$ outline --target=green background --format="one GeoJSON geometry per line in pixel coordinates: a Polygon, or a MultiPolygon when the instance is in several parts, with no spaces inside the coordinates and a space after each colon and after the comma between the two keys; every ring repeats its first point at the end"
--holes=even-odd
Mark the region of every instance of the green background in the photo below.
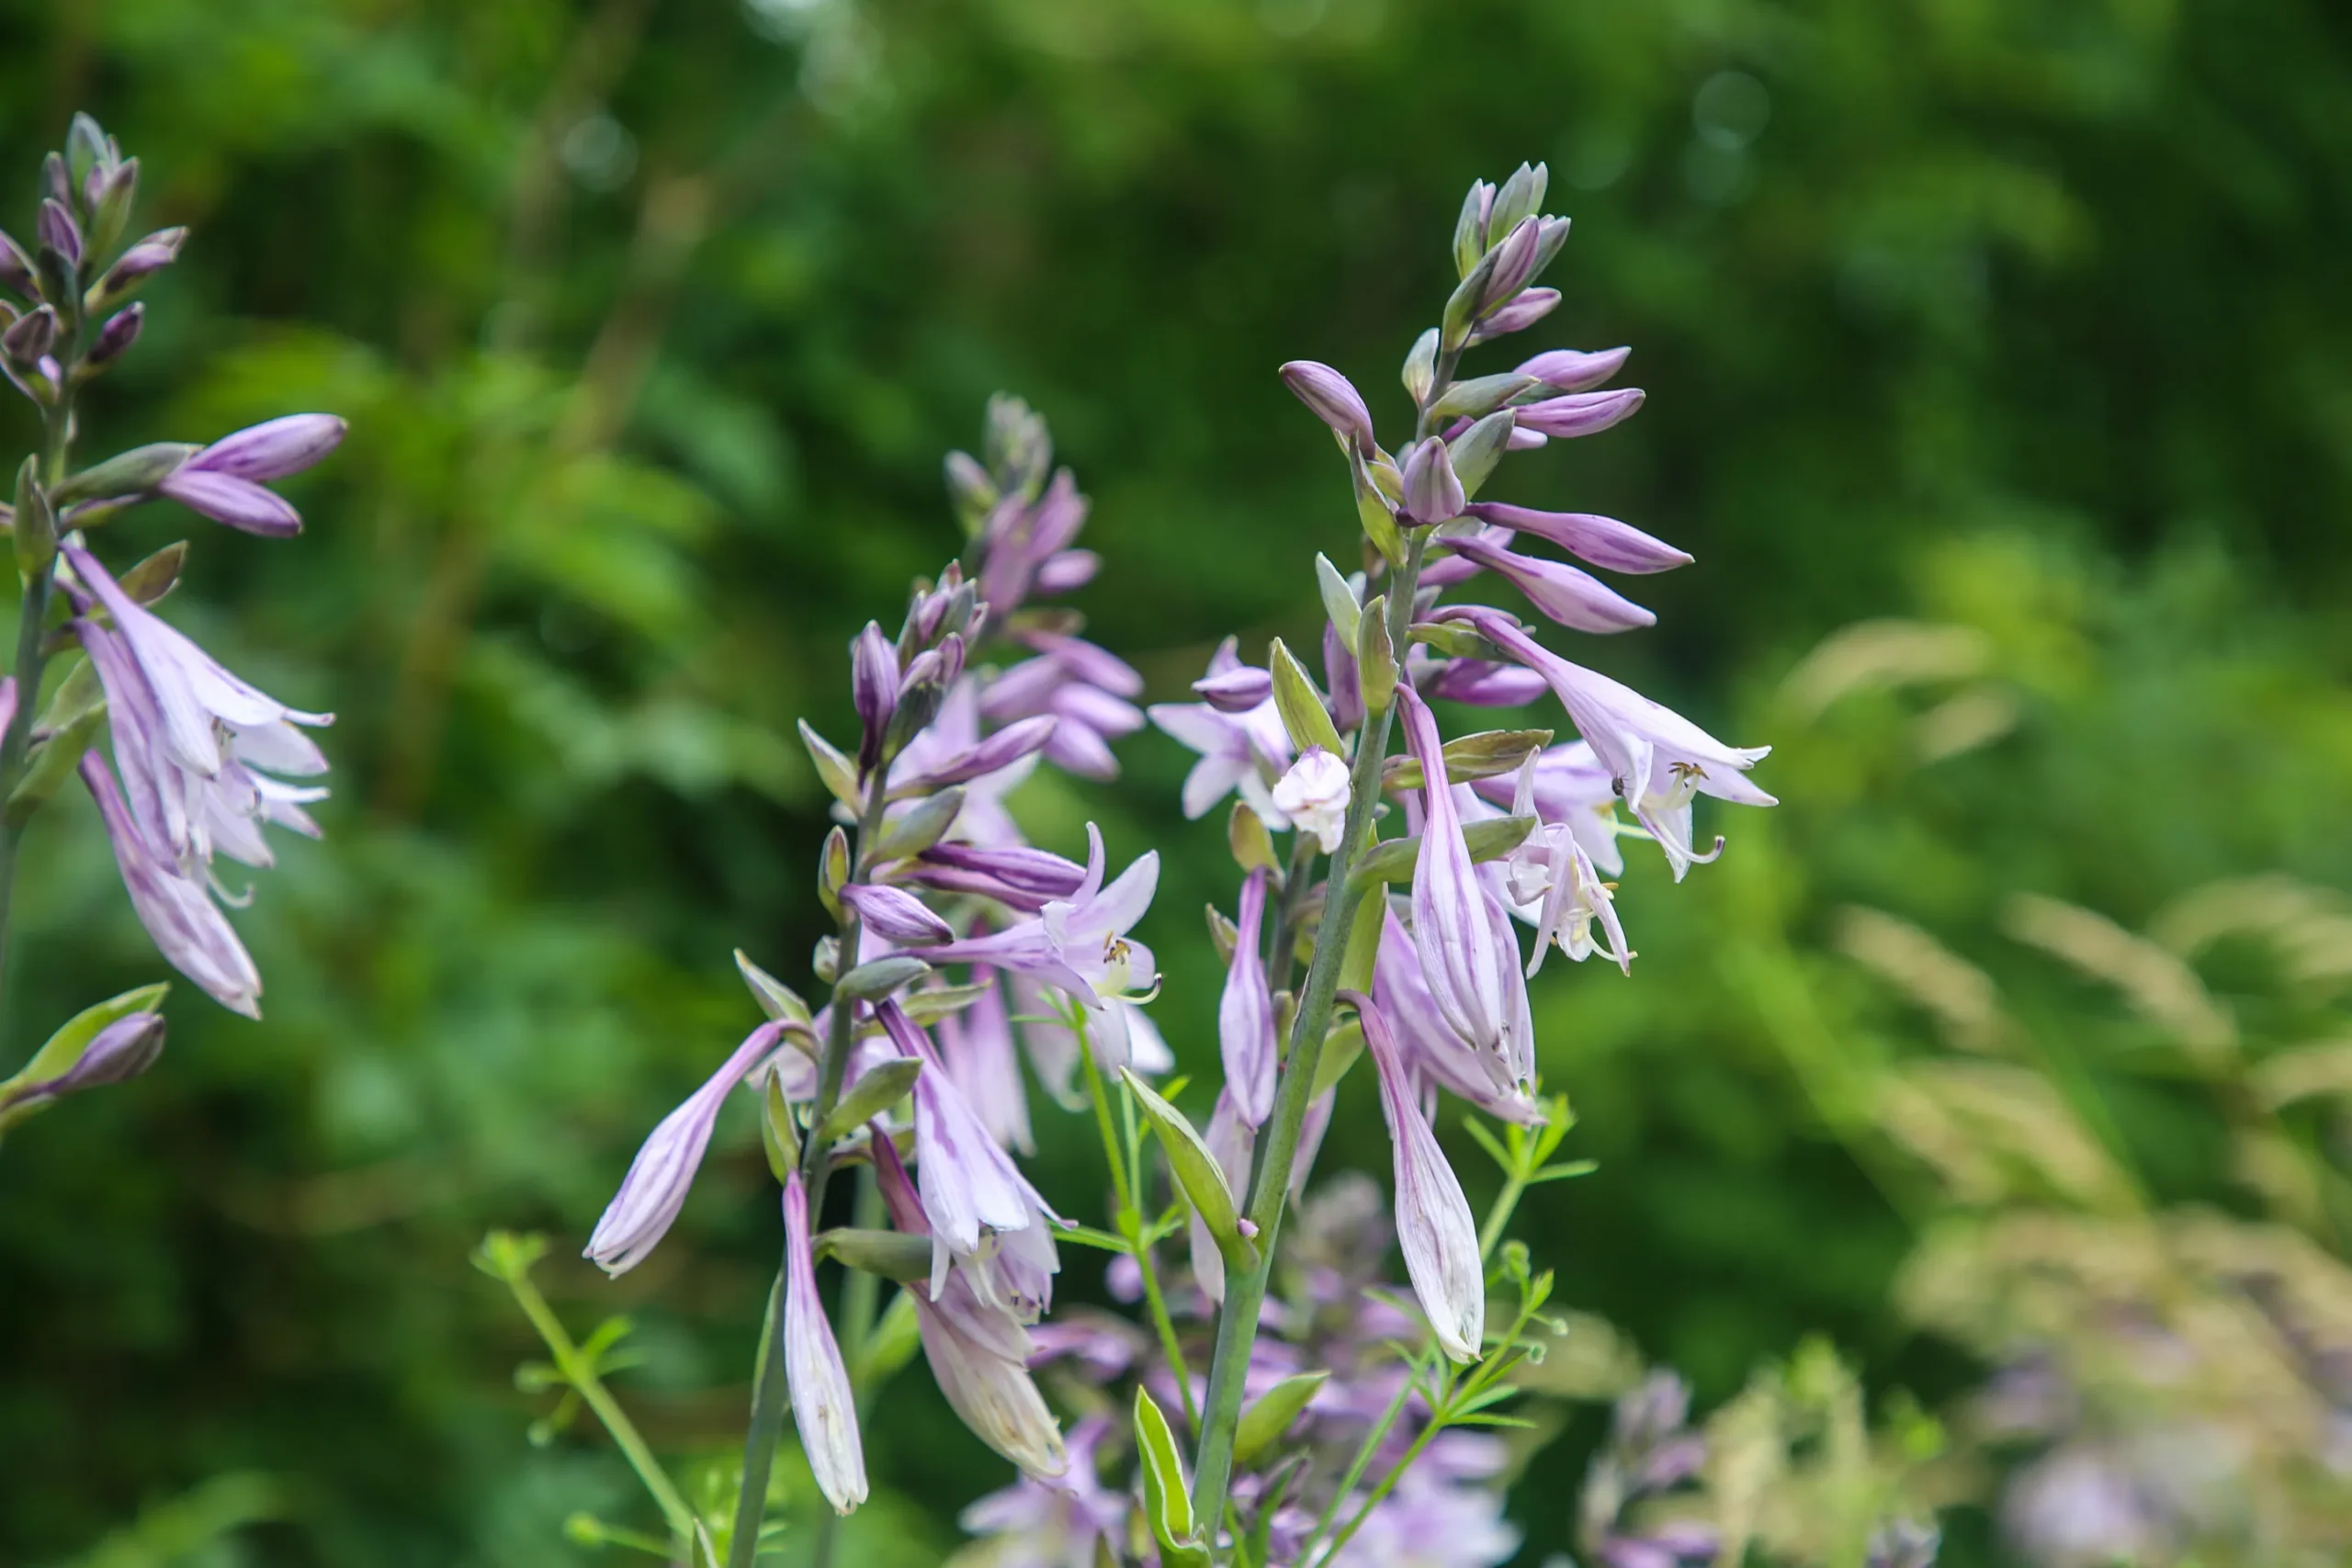
{"type": "MultiPolygon", "coordinates": [[[[1447,240],[1464,184],[1540,157],[1574,230],[1535,347],[1632,344],[1642,415],[1607,436],[1512,460],[1495,493],[1622,516],[1695,552],[1695,567],[1633,585],[1661,625],[1584,652],[1735,742],[1779,746],[1757,775],[1786,807],[1712,816],[1732,850],[1679,888],[1638,845],[1621,895],[1635,975],[1550,964],[1537,987],[1546,1079],[1575,1098],[1594,1176],[1531,1199],[1521,1226],[1571,1304],[1605,1314],[1717,1399],[1812,1330],[1934,1405],[1979,1372],[1888,1304],[1928,1201],[1902,1160],[1853,1129],[1854,1078],[1932,1038],[1829,947],[1833,910],[1867,902],[1936,930],[2093,1057],[2136,1043],[2103,999],[1997,933],[2002,899],[2028,888],[2136,924],[2200,881],[2275,868],[2335,886],[2352,879],[2345,527],[2352,486],[2352,15],[2319,0],[8,0],[0,6],[0,224],[28,235],[40,153],[86,107],[142,160],[144,211],[195,231],[130,360],[89,397],[84,455],[322,408],[353,422],[336,458],[288,488],[311,526],[291,544],[232,536],[164,505],[116,525],[110,559],[193,538],[173,619],[276,695],[338,712],[324,844],[292,843],[240,921],[268,983],[263,1023],[232,1019],[181,986],[158,1069],[28,1125],[0,1152],[0,1561],[69,1562],[150,1510],[92,1562],[522,1565],[584,1561],[559,1527],[573,1508],[642,1514],[610,1449],[575,1435],[535,1450],[510,1369],[536,1345],[466,1251],[490,1224],[549,1232],[548,1292],[578,1330],[625,1309],[649,1361],[622,1386],[666,1454],[718,1461],[738,1438],[777,1214],[750,1122],[729,1120],[677,1235],[620,1284],[571,1259],[642,1134],[754,1021],[729,949],[805,980],[823,802],[789,726],[848,733],[845,640],[956,547],[937,466],[1000,388],[1031,400],[1093,500],[1091,633],[1177,698],[1219,636],[1313,637],[1312,552],[1353,548],[1345,472],[1272,371],[1293,356],[1339,365],[1397,428],[1396,365],[1451,284],[1447,240]],[[1815,723],[1781,692],[1794,661],[1838,626],[1896,615],[1976,627],[2012,725],[1983,747],[1920,766],[1902,695],[1871,694],[1815,723]]],[[[1161,846],[1159,1018],[1188,1068],[1213,1061],[1216,964],[1196,911],[1233,889],[1218,830],[1178,817],[1182,750],[1152,731],[1122,743],[1119,784],[1044,784],[1020,802],[1038,840],[1069,849],[1099,819],[1116,862],[1161,846]]],[[[79,1005],[160,974],[80,800],[35,829],[1,1005],[12,1060],[79,1005]]],[[[957,1506],[1003,1479],[915,1371],[874,1422],[875,1562],[945,1551],[957,1506]]],[[[2226,1194],[2221,1153],[2171,1091],[2115,1072],[2116,1135],[2165,1195],[2226,1194]]],[[[1570,1489],[1601,1423],[1588,1412],[1513,1497],[1533,1562],[1567,1543],[1570,1489]]],[[[1100,1176],[1080,1123],[1049,1113],[1040,1184],[1081,1210],[1100,1176]]],[[[1378,1119],[1355,1084],[1325,1161],[1384,1167],[1378,1119]]],[[[1994,1561],[1983,1518],[1961,1514],[1951,1560],[1994,1561]]],[[[30,412],[9,406],[0,450],[31,441],[30,412]]]]}

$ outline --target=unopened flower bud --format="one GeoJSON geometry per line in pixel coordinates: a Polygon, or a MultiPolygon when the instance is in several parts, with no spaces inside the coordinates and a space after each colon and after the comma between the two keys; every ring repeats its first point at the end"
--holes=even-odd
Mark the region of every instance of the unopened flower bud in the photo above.
{"type": "Polygon", "coordinates": [[[143,325],[143,305],[135,303],[112,317],[104,324],[85,358],[85,365],[92,367],[102,367],[121,357],[136,341],[143,325]]]}
{"type": "Polygon", "coordinates": [[[1551,288],[1530,288],[1522,289],[1515,299],[1493,310],[1473,329],[1470,340],[1471,344],[1490,341],[1525,329],[1549,314],[1561,301],[1560,291],[1551,288]]]}
{"type": "Polygon", "coordinates": [[[1474,181],[1465,197],[1457,222],[1453,249],[1459,277],[1466,277],[1487,249],[1488,220],[1497,194],[1494,185],[1482,181],[1474,181]]]}
{"type": "Polygon", "coordinates": [[[1344,376],[1330,367],[1316,362],[1300,360],[1284,364],[1279,372],[1288,388],[1340,437],[1342,443],[1363,452],[1370,452],[1376,444],[1372,419],[1363,399],[1344,376]]]}
{"type": "Polygon", "coordinates": [[[1639,389],[1623,389],[1615,390],[1569,394],[1520,406],[1515,412],[1518,425],[1555,438],[1566,439],[1600,433],[1631,416],[1642,404],[1645,394],[1639,389]]]}
{"type": "Polygon", "coordinates": [[[1405,510],[1418,524],[1441,524],[1459,515],[1466,500],[1462,484],[1452,465],[1444,441],[1432,436],[1414,446],[1407,457],[1403,471],[1405,510]]]}
{"type": "Polygon", "coordinates": [[[85,185],[85,209],[89,214],[88,254],[94,261],[107,254],[122,235],[134,204],[139,174],[139,161],[135,158],[112,165],[95,168],[85,185]]]}
{"type": "Polygon", "coordinates": [[[1033,581],[1033,591],[1042,596],[1072,592],[1091,581],[1099,570],[1102,559],[1096,552],[1085,549],[1065,549],[1052,556],[1040,565],[1033,581]]]}
{"type": "Polygon", "coordinates": [[[1274,786],[1272,799],[1299,830],[1312,834],[1325,854],[1337,851],[1351,798],[1351,781],[1347,764],[1335,755],[1317,747],[1306,750],[1274,786]]]}
{"type": "Polygon", "coordinates": [[[86,185],[89,176],[95,173],[104,175],[119,161],[119,153],[94,118],[85,112],[77,112],[71,121],[63,151],[63,164],[68,179],[76,185],[86,185]]]}
{"type": "Polygon", "coordinates": [[[38,458],[28,455],[17,472],[13,497],[14,506],[11,532],[17,562],[21,574],[28,581],[46,569],[56,554],[57,537],[52,503],[38,480],[38,458]]]}
{"type": "Polygon", "coordinates": [[[338,416],[318,413],[286,415],[241,430],[205,447],[191,462],[195,468],[256,482],[288,477],[313,466],[338,447],[347,430],[346,422],[338,416]]]}
{"type": "Polygon", "coordinates": [[[899,673],[895,649],[877,624],[870,621],[853,644],[853,698],[864,731],[859,758],[861,771],[871,770],[879,760],[898,702],[899,673]]]}
{"type": "Polygon", "coordinates": [[[1434,370],[1440,334],[1436,329],[1429,329],[1420,335],[1408,354],[1401,373],[1402,383],[1417,407],[1427,403],[1434,380],[1434,370]]]}
{"type": "Polygon", "coordinates": [[[155,231],[132,244],[101,276],[85,299],[85,308],[94,314],[127,299],[151,276],[174,263],[189,232],[183,227],[155,231]]]}
{"type": "Polygon", "coordinates": [[[1612,378],[1629,358],[1630,347],[1620,347],[1594,353],[1563,348],[1540,354],[1517,367],[1520,374],[1534,377],[1560,392],[1581,392],[1601,385],[1612,378]]]}
{"type": "Polygon", "coordinates": [[[0,352],[14,365],[33,365],[48,354],[56,337],[57,315],[53,307],[44,302],[19,318],[0,334],[0,352]]]}
{"type": "Polygon", "coordinates": [[[38,1091],[45,1097],[55,1097],[128,1080],[146,1071],[157,1060],[165,1043],[166,1027],[163,1016],[153,1012],[138,1012],[119,1019],[102,1029],[66,1074],[41,1086],[38,1091]]]}
{"type": "Polygon", "coordinates": [[[1548,170],[1545,164],[1523,163],[1497,190],[1487,221],[1488,235],[1510,233],[1521,220],[1539,213],[1548,187],[1548,170]]]}
{"type": "Polygon", "coordinates": [[[41,245],[58,252],[69,267],[79,267],[83,254],[83,234],[65,204],[51,198],[42,203],[37,222],[37,235],[41,245]]]}
{"type": "Polygon", "coordinates": [[[62,205],[71,203],[74,198],[74,184],[67,163],[59,152],[51,152],[45,156],[43,163],[43,183],[49,197],[62,205]]]}
{"type": "Polygon", "coordinates": [[[1483,317],[1513,299],[1533,274],[1541,233],[1540,220],[1531,217],[1520,220],[1507,234],[1494,254],[1495,259],[1477,313],[1483,317]]]}
{"type": "Polygon", "coordinates": [[[913,896],[899,888],[882,885],[853,883],[840,889],[841,899],[857,915],[866,931],[898,947],[934,946],[954,940],[954,929],[913,896]]]}
{"type": "Polygon", "coordinates": [[[1209,705],[1229,715],[1249,713],[1272,697],[1272,680],[1270,671],[1255,667],[1242,666],[1193,682],[1192,690],[1209,705]]]}
{"type": "Polygon", "coordinates": [[[0,231],[0,285],[28,300],[39,299],[39,288],[32,260],[11,236],[0,231]]]}
{"type": "Polygon", "coordinates": [[[969,454],[958,450],[950,452],[944,461],[945,480],[952,502],[967,533],[975,533],[1000,498],[997,487],[985,467],[969,454]]]}
{"type": "Polygon", "coordinates": [[[1052,467],[1052,442],[1045,421],[1019,398],[998,394],[991,397],[987,412],[985,451],[989,467],[1001,494],[1016,492],[1034,497],[1052,467]]]}

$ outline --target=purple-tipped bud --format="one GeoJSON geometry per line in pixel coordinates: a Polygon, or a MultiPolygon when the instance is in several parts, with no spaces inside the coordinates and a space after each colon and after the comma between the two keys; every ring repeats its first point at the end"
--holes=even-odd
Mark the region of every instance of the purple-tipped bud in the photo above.
{"type": "Polygon", "coordinates": [[[1442,524],[1460,514],[1466,500],[1463,485],[1454,471],[1444,441],[1433,436],[1416,445],[1409,452],[1403,469],[1404,508],[1414,521],[1426,525],[1442,524]]]}
{"type": "Polygon", "coordinates": [[[344,438],[348,426],[343,418],[320,412],[284,416],[242,430],[209,446],[192,458],[189,467],[257,482],[286,477],[311,468],[334,451],[344,438]]]}
{"type": "Polygon", "coordinates": [[[1604,351],[1591,352],[1566,349],[1542,353],[1517,367],[1520,374],[1532,376],[1562,392],[1581,392],[1603,385],[1621,369],[1631,355],[1630,347],[1623,346],[1604,351]]]}
{"type": "Polygon", "coordinates": [[[57,316],[53,308],[45,303],[19,317],[0,333],[0,351],[10,362],[20,365],[33,365],[48,355],[56,336],[57,316]]]}
{"type": "Polygon", "coordinates": [[[1638,388],[1614,390],[1571,394],[1521,406],[1515,411],[1516,424],[1554,438],[1572,438],[1602,432],[1635,413],[1646,395],[1638,388]]]}
{"type": "Polygon", "coordinates": [[[137,340],[143,325],[143,304],[134,304],[112,317],[104,324],[87,354],[85,363],[94,367],[104,366],[120,358],[137,340]]]}
{"type": "Polygon", "coordinates": [[[40,289],[32,260],[13,238],[0,231],[0,285],[28,300],[40,299],[40,289]]]}
{"type": "Polygon", "coordinates": [[[1534,324],[1556,308],[1562,297],[1557,289],[1536,288],[1523,288],[1516,298],[1494,310],[1473,331],[1470,339],[1472,344],[1489,341],[1521,331],[1534,324]]]}
{"type": "Polygon", "coordinates": [[[1398,1044],[1380,1010],[1363,993],[1341,992],[1341,998],[1356,1008],[1375,1071],[1394,1152],[1396,1229],[1413,1289],[1442,1349],[1456,1362],[1476,1362],[1483,1353],[1485,1277],[1476,1224],[1461,1187],[1420,1110],[1398,1044]]]}
{"type": "Polygon", "coordinates": [[[1506,451],[1524,451],[1539,449],[1546,446],[1549,438],[1541,433],[1514,426],[1506,444],[1506,451]]]}
{"type": "Polygon", "coordinates": [[[1484,537],[1467,537],[1451,541],[1458,553],[1510,580],[1547,618],[1577,630],[1596,634],[1607,634],[1656,625],[1656,615],[1623,597],[1584,571],[1563,563],[1518,555],[1484,537]]]}
{"type": "Polygon", "coordinates": [[[1100,569],[1101,558],[1095,551],[1083,549],[1065,549],[1048,558],[1038,569],[1033,581],[1033,592],[1041,594],[1057,594],[1072,592],[1093,580],[1100,569]]]}
{"type": "Polygon", "coordinates": [[[950,757],[934,769],[913,779],[895,782],[895,787],[910,793],[922,793],[976,779],[1001,770],[1045,747],[1055,734],[1058,720],[1051,716],[1035,716],[1007,725],[968,750],[950,757]]]}
{"type": "Polygon", "coordinates": [[[1506,974],[1516,975],[1518,952],[1502,953],[1485,905],[1485,896],[1469,855],[1433,716],[1417,694],[1400,686],[1397,701],[1410,749],[1424,769],[1424,823],[1412,886],[1413,939],[1436,1007],[1455,1033],[1473,1047],[1502,1060],[1510,1055],[1512,1021],[1507,1011],[1506,974]]]}
{"type": "Polygon", "coordinates": [[[1502,241],[1486,290],[1480,314],[1489,313],[1512,300],[1528,283],[1536,263],[1542,231],[1540,220],[1532,216],[1521,220],[1502,241]]]}
{"type": "Polygon", "coordinates": [[[985,467],[969,454],[958,450],[950,452],[944,461],[944,478],[951,500],[960,513],[973,519],[985,515],[1000,500],[997,488],[985,467]]]}
{"type": "Polygon", "coordinates": [[[1470,705],[1505,707],[1527,705],[1540,700],[1549,689],[1541,674],[1520,666],[1499,664],[1474,659],[1448,660],[1435,673],[1419,682],[1430,696],[1470,705]]]}
{"type": "Polygon", "coordinates": [[[1271,671],[1257,667],[1242,666],[1220,673],[1209,675],[1192,683],[1192,690],[1209,705],[1226,714],[1246,714],[1261,705],[1273,695],[1271,671]]]}
{"type": "Polygon", "coordinates": [[[160,481],[157,491],[179,501],[199,513],[230,527],[263,536],[286,537],[300,532],[301,517],[290,504],[264,487],[227,474],[197,468],[191,461],[160,481]]]}
{"type": "Polygon", "coordinates": [[[167,850],[159,852],[125,802],[111,773],[94,750],[82,757],[77,769],[96,805],[133,909],[164,958],[224,1006],[247,1017],[258,1018],[262,981],[248,953],[211,898],[206,883],[187,874],[167,850]]]}
{"type": "Polygon", "coordinates": [[[1300,360],[1284,364],[1279,372],[1290,389],[1348,445],[1367,455],[1377,446],[1372,420],[1363,400],[1347,378],[1334,368],[1317,362],[1300,360]]]}
{"type": "Polygon", "coordinates": [[[1264,866],[1251,870],[1241,889],[1235,949],[1219,1005],[1219,1037],[1227,1089],[1242,1122],[1253,1128],[1262,1125],[1272,1111],[1276,1074],[1275,1021],[1261,941],[1267,877],[1264,866]]]}
{"type": "Polygon", "coordinates": [[[797,1431],[818,1487],[839,1515],[848,1515],[866,1500],[868,1491],[853,1387],[816,1285],[807,1194],[797,1168],[787,1177],[782,1202],[786,1233],[786,1283],[784,1332],[786,1371],[797,1431]]]}
{"type": "Polygon", "coordinates": [[[900,672],[894,646],[876,623],[870,621],[853,644],[853,698],[864,731],[859,760],[861,770],[870,770],[877,761],[897,705],[900,683],[900,672]]]}
{"type": "Polygon", "coordinates": [[[174,263],[189,232],[184,226],[155,231],[133,243],[102,276],[95,288],[92,309],[103,309],[128,296],[149,276],[174,263]]]}
{"type": "Polygon", "coordinates": [[[899,947],[937,945],[954,940],[953,928],[913,896],[899,888],[880,885],[854,883],[842,887],[840,896],[873,934],[899,947]]]}
{"type": "Polygon", "coordinates": [[[1631,573],[1653,573],[1689,564],[1693,558],[1683,551],[1617,520],[1596,514],[1549,513],[1506,503],[1476,502],[1466,508],[1467,513],[1498,528],[1526,533],[1551,542],[1597,567],[1631,573]]]}
{"type": "Polygon", "coordinates": [[[583,1255],[616,1277],[640,1263],[667,1232],[684,1205],[727,1094],[782,1040],[782,1024],[769,1021],[752,1032],[713,1076],[658,1124],[633,1161],[622,1183],[593,1233],[583,1255]]]}
{"type": "Polygon", "coordinates": [[[1009,906],[1035,912],[1048,901],[1073,898],[1085,880],[1085,868],[1057,854],[1025,847],[986,849],[956,842],[940,842],[924,851],[912,876],[928,886],[991,897],[1009,906]]]}
{"type": "Polygon", "coordinates": [[[165,1022],[160,1013],[140,1012],[117,1020],[101,1030],[66,1073],[31,1087],[24,1100],[51,1100],[90,1089],[122,1082],[144,1073],[161,1055],[165,1042],[165,1022]]]}
{"type": "Polygon", "coordinates": [[[79,267],[83,254],[83,237],[79,227],[64,204],[55,198],[43,201],[37,221],[37,234],[40,243],[58,253],[70,267],[79,267]]]}

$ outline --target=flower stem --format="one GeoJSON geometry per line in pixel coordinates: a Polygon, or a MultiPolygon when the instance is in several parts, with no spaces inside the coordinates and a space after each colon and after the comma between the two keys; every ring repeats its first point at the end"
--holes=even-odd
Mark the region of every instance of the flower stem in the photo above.
{"type": "Polygon", "coordinates": [[[1144,1241],[1140,1193],[1142,1173],[1139,1167],[1129,1172],[1110,1108],[1108,1089],[1094,1056],[1091,1038],[1081,1018],[1073,1022],[1100,1134],[1111,1170],[1117,1208],[1116,1227],[1139,1268],[1149,1314],[1177,1382],[1186,1421],[1197,1430],[1199,1418],[1187,1364],[1157,1273],[1150,1248],[1144,1241]]]}
{"type": "MultiPolygon", "coordinates": [[[[752,1568],[775,1450],[780,1438],[787,1393],[783,1341],[785,1327],[781,1307],[789,1261],[780,1265],[771,1296],[772,1305],[756,1366],[752,1422],[746,1438],[741,1486],[727,1568],[752,1568]]],[[[837,995],[831,1000],[829,1032],[820,1066],[820,1088],[808,1123],[813,1134],[803,1143],[801,1168],[812,1224],[822,1204],[831,1168],[829,1152],[814,1135],[839,1102],[854,1043],[854,1003],[837,995]]],[[[867,782],[867,801],[858,828],[853,880],[865,875],[866,849],[877,840],[888,799],[887,779],[878,770],[867,782]]],[[[860,942],[860,921],[847,902],[842,904],[835,972],[843,976],[855,966],[860,942]]],[[[829,1510],[821,1514],[811,1560],[817,1568],[830,1562],[838,1517],[829,1510]]]]}
{"type": "MultiPolygon", "coordinates": [[[[1219,1313],[1204,1418],[1200,1429],[1193,1497],[1194,1517],[1217,1521],[1224,1514],[1244,1383],[1266,1292],[1292,1172],[1334,1002],[1350,929],[1365,890],[1351,884],[1349,873],[1370,841],[1395,704],[1364,724],[1354,758],[1351,801],[1340,842],[1329,863],[1325,904],[1304,991],[1294,1021],[1276,1107],[1259,1151],[1249,1210],[1261,1258],[1254,1269],[1228,1271],[1226,1300],[1219,1313]]],[[[1389,596],[1390,641],[1399,649],[1407,646],[1414,593],[1428,540],[1428,529],[1415,531],[1389,596]]]]}

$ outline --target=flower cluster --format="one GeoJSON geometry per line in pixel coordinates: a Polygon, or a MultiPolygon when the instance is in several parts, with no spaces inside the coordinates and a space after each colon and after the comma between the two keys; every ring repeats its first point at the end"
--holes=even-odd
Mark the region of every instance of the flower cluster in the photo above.
{"type": "MultiPolygon", "coordinates": [[[[266,484],[311,468],[340,444],[345,422],[326,414],[296,414],[236,432],[209,445],[152,443],[76,469],[71,462],[79,394],[128,354],[141,334],[145,307],[131,297],[177,256],[187,231],[172,228],[125,243],[141,168],[87,116],[75,117],[64,151],[49,154],[33,248],[0,233],[0,370],[41,415],[43,446],[20,467],[5,518],[23,587],[16,671],[0,684],[0,795],[7,801],[9,851],[0,867],[0,886],[14,877],[14,835],[70,776],[78,775],[92,794],[134,909],[164,958],[229,1010],[257,1017],[262,979],[220,906],[243,901],[214,876],[216,856],[263,868],[275,860],[265,828],[319,833],[305,807],[327,793],[312,783],[328,762],[303,729],[331,723],[331,716],[296,710],[237,678],[151,608],[176,584],[187,547],[175,543],[118,572],[100,560],[93,537],[137,504],[165,497],[240,532],[281,538],[300,531],[300,515],[266,484]],[[43,678],[52,662],[64,671],[41,705],[43,678]]],[[[56,1072],[40,1098],[25,1074],[12,1081],[25,1105],[138,1070],[160,1048],[159,992],[114,998],[103,1027],[69,1023],[35,1061],[56,1072]],[[69,1040],[87,1055],[72,1071],[57,1054],[69,1040]]]]}
{"type": "Polygon", "coordinates": [[[1083,1036],[1096,1053],[1092,1071],[1168,1066],[1168,1050],[1141,1008],[1158,983],[1151,952],[1128,935],[1155,894],[1159,859],[1148,852],[1113,877],[1101,835],[1091,824],[1085,864],[1025,843],[1002,799],[1042,759],[1089,776],[1114,771],[1108,740],[1141,727],[1136,671],[1081,636],[1078,617],[1031,602],[1085,582],[1096,561],[1073,545],[1087,508],[1067,469],[1052,474],[1045,423],[1017,400],[999,398],[989,408],[986,462],[957,453],[948,462],[949,487],[972,535],[967,557],[916,588],[897,637],[870,623],[849,650],[858,741],[837,749],[805,724],[801,732],[841,818],[820,857],[818,894],[840,924],[812,964],[831,998],[814,1011],[783,983],[743,959],[745,979],[770,1017],[650,1136],[590,1239],[585,1254],[616,1275],[643,1260],[677,1216],[728,1094],[741,1083],[758,1095],[784,1194],[786,1258],[781,1339],[794,1417],[821,1490],[844,1513],[867,1495],[854,1395],[813,1277],[820,1254],[902,1281],[938,1386],[973,1431],[1030,1475],[1056,1478],[1069,1468],[1067,1445],[1029,1374],[1030,1328],[1051,1305],[1062,1221],[1019,1168],[1032,1136],[1018,1058],[1024,1043],[1040,1081],[1066,1094],[1083,1036]],[[814,1230],[828,1175],[854,1165],[877,1188],[891,1231],[814,1230]]]}

